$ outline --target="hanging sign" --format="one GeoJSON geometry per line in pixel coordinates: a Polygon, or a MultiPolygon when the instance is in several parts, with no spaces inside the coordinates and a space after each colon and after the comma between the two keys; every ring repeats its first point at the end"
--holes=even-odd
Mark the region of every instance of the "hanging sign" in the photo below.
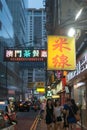
{"type": "Polygon", "coordinates": [[[75,49],[75,39],[70,37],[60,36],[48,36],[48,52],[47,65],[47,69],[50,70],[73,70],[76,68],[76,64],[75,49]]]}
{"type": "Polygon", "coordinates": [[[39,50],[25,49],[5,49],[4,52],[4,61],[8,61],[12,62],[16,61],[14,62],[18,61],[16,62],[25,61],[29,61],[33,62],[40,61],[46,61],[47,55],[47,51],[45,50],[39,50]]]}

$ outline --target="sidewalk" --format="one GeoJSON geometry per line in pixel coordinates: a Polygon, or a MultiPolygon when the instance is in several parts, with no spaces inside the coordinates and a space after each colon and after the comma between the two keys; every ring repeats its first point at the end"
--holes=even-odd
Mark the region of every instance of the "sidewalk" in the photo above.
{"type": "Polygon", "coordinates": [[[47,130],[47,127],[45,123],[45,120],[41,119],[42,120],[39,120],[37,127],[37,129],[35,130],[47,130]]]}
{"type": "MultiPolygon", "coordinates": [[[[35,130],[47,130],[47,128],[44,120],[43,119],[39,121],[37,127],[37,129],[35,130]]],[[[77,130],[81,130],[81,129],[77,124],[77,130]]]]}

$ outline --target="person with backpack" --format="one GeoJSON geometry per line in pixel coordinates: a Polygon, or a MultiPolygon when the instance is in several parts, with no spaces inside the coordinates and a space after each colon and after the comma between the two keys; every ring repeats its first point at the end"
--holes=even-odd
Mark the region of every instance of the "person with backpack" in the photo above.
{"type": "Polygon", "coordinates": [[[75,115],[76,114],[77,114],[79,110],[76,104],[74,99],[67,99],[67,104],[68,105],[64,106],[64,108],[67,112],[67,119],[66,119],[69,126],[69,130],[73,130],[72,129],[76,130],[76,125],[77,121],[75,115]]]}

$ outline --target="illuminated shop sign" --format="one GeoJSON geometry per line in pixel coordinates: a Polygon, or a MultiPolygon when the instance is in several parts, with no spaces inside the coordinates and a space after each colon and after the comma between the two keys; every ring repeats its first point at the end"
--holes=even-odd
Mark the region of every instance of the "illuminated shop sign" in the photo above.
{"type": "Polygon", "coordinates": [[[68,81],[72,79],[76,76],[80,74],[82,72],[86,70],[87,70],[87,56],[84,56],[80,59],[82,60],[79,60],[78,64],[77,62],[76,70],[71,72],[69,72],[69,74],[67,76],[68,81]]]}
{"type": "Polygon", "coordinates": [[[51,90],[47,91],[46,97],[47,96],[48,97],[52,97],[52,91],[51,90]]]}
{"type": "Polygon", "coordinates": [[[76,64],[75,44],[75,40],[72,36],[72,39],[71,37],[59,36],[48,36],[48,50],[47,65],[47,69],[50,70],[75,70],[76,64]]]}
{"type": "Polygon", "coordinates": [[[35,61],[33,62],[38,61],[45,61],[47,57],[47,51],[45,50],[38,50],[24,49],[17,49],[19,50],[15,49],[5,49],[4,56],[4,61],[19,61],[17,62],[24,61],[35,61]]]}
{"type": "Polygon", "coordinates": [[[39,92],[44,92],[45,94],[45,88],[37,88],[36,91],[39,92]]]}

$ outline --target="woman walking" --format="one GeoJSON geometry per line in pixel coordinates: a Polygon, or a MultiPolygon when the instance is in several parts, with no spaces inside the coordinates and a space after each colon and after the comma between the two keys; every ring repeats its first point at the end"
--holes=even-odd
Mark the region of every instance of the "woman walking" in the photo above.
{"type": "Polygon", "coordinates": [[[60,107],[60,102],[57,100],[56,99],[55,104],[54,110],[55,120],[54,129],[57,130],[61,130],[62,128],[62,111],[63,107],[61,105],[60,107]]]}
{"type": "Polygon", "coordinates": [[[79,110],[76,104],[74,99],[71,99],[71,103],[70,107],[69,112],[70,113],[72,114],[71,121],[69,118],[69,130],[73,130],[72,129],[76,130],[76,125],[77,121],[75,117],[76,114],[79,114],[79,110]]]}
{"type": "Polygon", "coordinates": [[[53,117],[53,110],[54,112],[53,104],[51,99],[48,99],[47,101],[45,115],[47,127],[47,130],[51,130],[52,129],[53,117]]]}

